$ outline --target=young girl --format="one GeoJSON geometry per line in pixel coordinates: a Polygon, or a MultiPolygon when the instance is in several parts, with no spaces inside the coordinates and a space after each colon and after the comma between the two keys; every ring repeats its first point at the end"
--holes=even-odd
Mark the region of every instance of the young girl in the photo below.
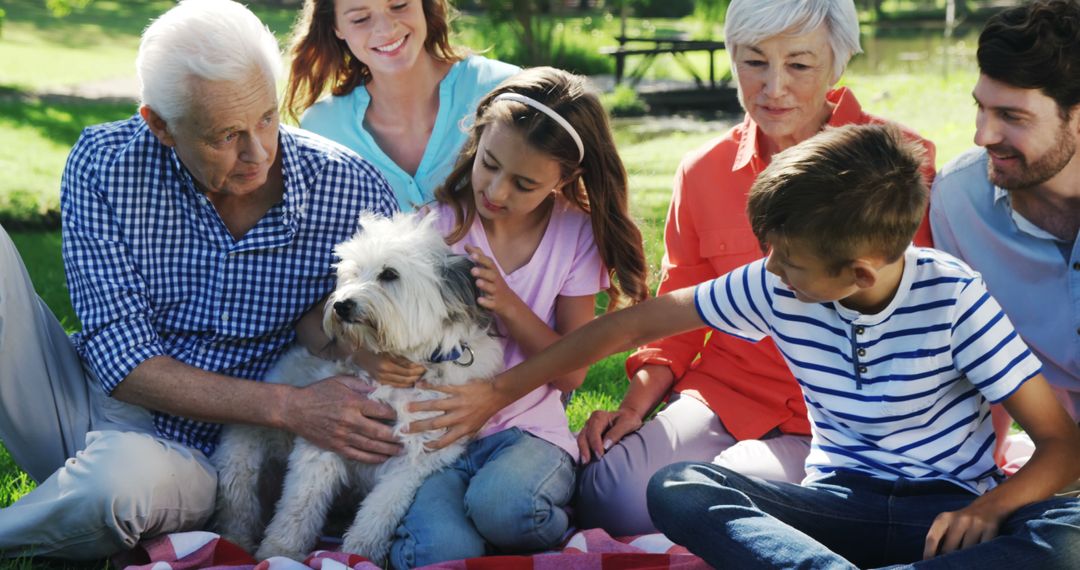
{"type": "MultiPolygon", "coordinates": [[[[551,68],[532,68],[510,78],[480,101],[468,141],[447,183],[435,192],[438,203],[432,208],[452,247],[473,257],[481,304],[493,312],[505,343],[506,366],[511,367],[594,318],[595,294],[606,289],[611,299],[609,310],[627,299],[635,303],[647,297],[646,268],[640,234],[627,212],[627,177],[613,142],[604,110],[579,77],[551,68]]],[[[562,396],[582,384],[585,368],[557,377],[495,414],[455,464],[425,481],[403,521],[391,553],[393,567],[405,568],[499,552],[538,551],[556,546],[568,529],[567,505],[573,492],[577,447],[567,423],[562,396]]]]}

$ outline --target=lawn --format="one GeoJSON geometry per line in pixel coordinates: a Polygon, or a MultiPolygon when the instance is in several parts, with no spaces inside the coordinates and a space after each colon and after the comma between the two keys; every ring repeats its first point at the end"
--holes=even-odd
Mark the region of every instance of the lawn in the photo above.
{"type": "MultiPolygon", "coordinates": [[[[43,0],[0,0],[8,16],[0,35],[0,166],[8,175],[0,179],[0,223],[9,230],[26,263],[37,290],[70,331],[79,328],[67,295],[59,253],[59,231],[27,231],[34,226],[55,227],[59,178],[69,148],[84,126],[126,117],[135,109],[130,101],[91,101],[68,97],[38,97],[35,92],[68,89],[75,84],[130,78],[138,35],[148,19],[171,5],[168,1],[123,2],[97,0],[87,9],[58,22],[45,11],[43,0]]],[[[971,144],[975,112],[969,95],[976,76],[970,61],[970,47],[961,46],[946,78],[938,65],[923,66],[914,73],[871,64],[870,60],[857,60],[841,82],[853,89],[867,111],[901,122],[937,143],[939,167],[971,144]]],[[[727,117],[705,126],[693,121],[694,129],[661,121],[659,128],[634,122],[617,122],[616,137],[621,155],[630,173],[631,209],[643,232],[654,288],[662,250],[662,232],[674,171],[682,155],[723,131],[736,117],[727,117]]],[[[592,409],[616,407],[626,386],[622,366],[624,355],[616,355],[593,365],[583,388],[576,393],[568,411],[572,427],[579,427],[592,409]]],[[[593,16],[569,19],[562,23],[562,38],[575,38],[580,54],[594,54],[599,45],[612,45],[617,23],[593,16]]],[[[505,32],[488,28],[474,16],[465,16],[458,24],[461,41],[478,48],[491,48],[489,55],[508,54],[505,32]]],[[[0,506],[6,506],[33,487],[0,446],[0,506]]],[[[633,21],[638,32],[683,31],[699,35],[706,33],[699,21],[633,21]]],[[[296,13],[292,10],[256,9],[273,31],[281,35],[287,31],[296,13]]],[[[655,64],[652,77],[683,77],[676,66],[655,64]]],[[[0,569],[40,567],[40,561],[0,562],[0,569]]],[[[87,566],[67,566],[98,568],[107,566],[101,561],[87,566]]]]}

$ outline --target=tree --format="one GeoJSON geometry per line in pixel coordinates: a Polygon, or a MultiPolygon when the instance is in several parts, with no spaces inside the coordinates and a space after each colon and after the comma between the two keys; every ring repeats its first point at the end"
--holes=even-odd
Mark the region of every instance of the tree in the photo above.
{"type": "Polygon", "coordinates": [[[546,23],[542,15],[551,13],[552,7],[551,2],[546,0],[479,0],[475,3],[481,7],[494,24],[510,26],[524,52],[519,54],[522,65],[529,66],[551,64],[555,47],[555,24],[549,19],[546,23]]]}
{"type": "Polygon", "coordinates": [[[72,10],[85,8],[93,0],[45,0],[45,4],[54,16],[61,17],[70,14],[72,10]]]}

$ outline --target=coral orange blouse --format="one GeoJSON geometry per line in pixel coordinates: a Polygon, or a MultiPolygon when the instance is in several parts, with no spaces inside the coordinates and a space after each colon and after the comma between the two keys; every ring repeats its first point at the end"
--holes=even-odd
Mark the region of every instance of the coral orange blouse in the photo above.
{"type": "MultiPolygon", "coordinates": [[[[677,171],[665,229],[665,253],[658,295],[704,282],[763,256],[746,214],[747,194],[755,178],[769,163],[759,154],[757,127],[749,116],[723,136],[686,155],[677,171]]],[[[704,328],[643,346],[625,362],[629,376],[646,364],[668,365],[676,379],[673,391],[698,398],[714,411],[731,434],[739,440],[759,438],[776,428],[785,433],[809,435],[810,429],[802,393],[771,339],[753,343],[704,328]]],[[[827,100],[836,107],[827,125],[882,123],[886,120],[864,113],[853,94],[845,87],[827,93],[827,100]]],[[[925,174],[929,185],[934,175],[934,145],[906,128],[903,133],[924,145],[927,155],[925,174]]],[[[929,226],[925,218],[914,240],[917,245],[932,246],[929,226]]]]}

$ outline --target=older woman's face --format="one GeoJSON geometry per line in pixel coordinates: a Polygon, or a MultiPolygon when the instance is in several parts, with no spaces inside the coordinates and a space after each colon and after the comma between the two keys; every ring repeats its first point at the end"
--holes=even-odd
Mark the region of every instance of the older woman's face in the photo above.
{"type": "Polygon", "coordinates": [[[741,99],[745,109],[772,143],[780,149],[796,144],[818,132],[831,113],[825,97],[833,84],[833,54],[828,42],[828,31],[823,25],[811,32],[796,36],[772,36],[759,43],[735,46],[735,62],[741,99]]]}

